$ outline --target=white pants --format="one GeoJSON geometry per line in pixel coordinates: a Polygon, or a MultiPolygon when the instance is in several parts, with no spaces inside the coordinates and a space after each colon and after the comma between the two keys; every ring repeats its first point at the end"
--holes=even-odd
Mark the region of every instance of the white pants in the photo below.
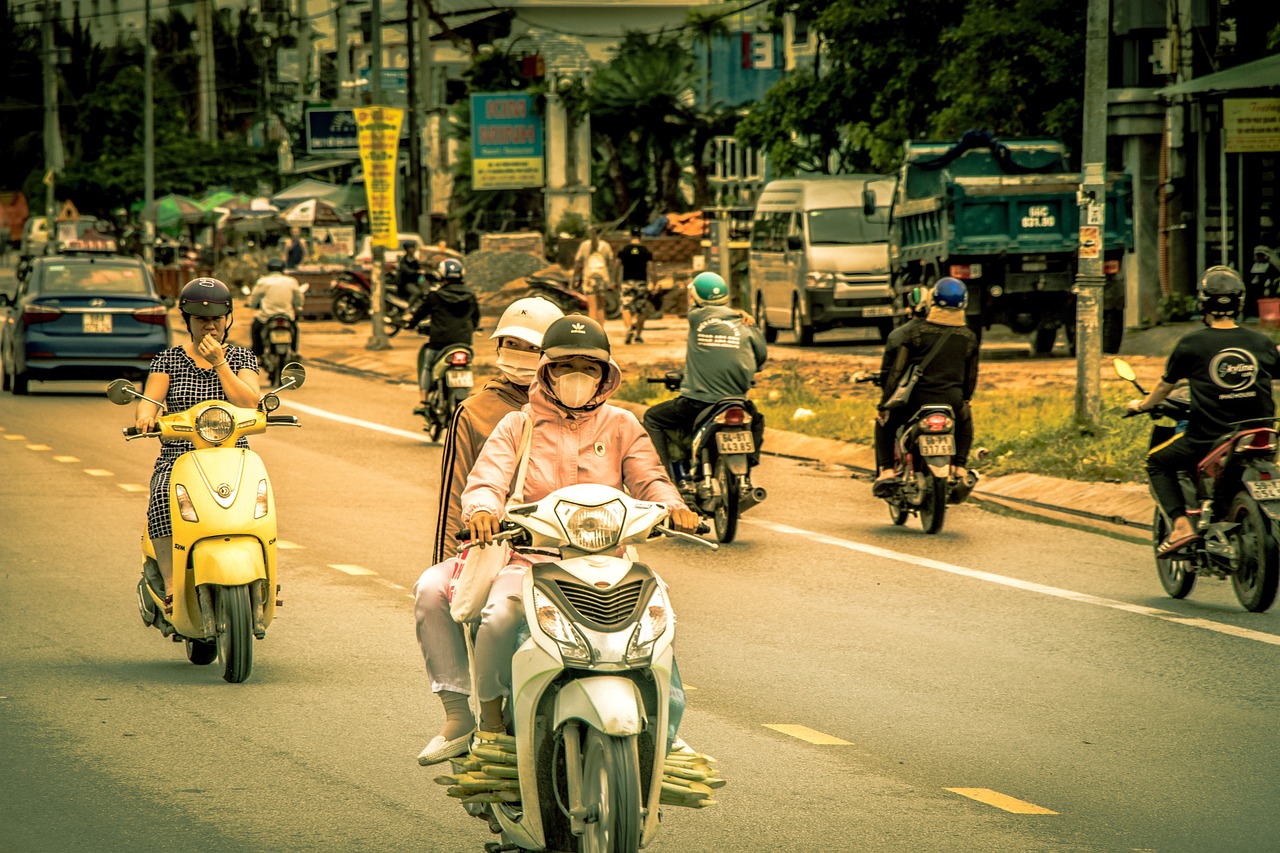
{"type": "Polygon", "coordinates": [[[471,693],[470,676],[464,636],[464,626],[454,621],[450,613],[448,590],[456,562],[456,558],[450,558],[425,570],[414,586],[416,633],[433,692],[447,691],[467,695],[471,693]]]}

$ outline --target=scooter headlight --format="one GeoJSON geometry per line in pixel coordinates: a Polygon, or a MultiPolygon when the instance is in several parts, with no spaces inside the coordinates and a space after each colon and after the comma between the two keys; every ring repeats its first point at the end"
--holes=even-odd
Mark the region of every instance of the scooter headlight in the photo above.
{"type": "Polygon", "coordinates": [[[216,444],[226,440],[235,430],[235,420],[231,413],[225,409],[217,406],[213,406],[204,410],[197,416],[195,424],[198,435],[205,441],[216,444]]]}
{"type": "Polygon", "coordinates": [[[174,491],[181,518],[185,521],[195,523],[199,521],[198,515],[191,500],[187,491],[183,485],[179,484],[175,484],[174,491]]]}
{"type": "Polygon", "coordinates": [[[645,606],[639,622],[633,632],[626,651],[626,658],[628,662],[641,658],[647,658],[652,654],[654,643],[666,631],[669,621],[669,615],[664,594],[659,586],[654,592],[645,606]]]}
{"type": "Polygon", "coordinates": [[[254,518],[257,519],[263,518],[268,513],[268,482],[264,479],[259,481],[255,503],[254,518]]]}
{"type": "Polygon", "coordinates": [[[533,593],[533,604],[538,627],[559,646],[565,663],[575,663],[590,664],[592,656],[590,647],[583,637],[574,629],[570,621],[545,593],[534,586],[533,593]]]}
{"type": "Polygon", "coordinates": [[[599,506],[587,506],[566,502],[557,503],[555,512],[572,546],[586,551],[597,552],[616,546],[626,514],[625,508],[621,501],[615,500],[599,506]]]}

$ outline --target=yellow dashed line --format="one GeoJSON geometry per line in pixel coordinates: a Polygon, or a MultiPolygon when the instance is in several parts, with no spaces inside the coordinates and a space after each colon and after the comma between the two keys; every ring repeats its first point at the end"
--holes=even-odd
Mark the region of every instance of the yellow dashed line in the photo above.
{"type": "Polygon", "coordinates": [[[993,790],[984,788],[946,788],[946,790],[1011,813],[1024,814],[1056,815],[1056,812],[993,790]]]}
{"type": "Polygon", "coordinates": [[[329,567],[353,576],[357,576],[376,575],[376,572],[357,565],[343,564],[330,564],[329,567]]]}
{"type": "Polygon", "coordinates": [[[118,483],[117,487],[127,492],[146,492],[148,487],[140,484],[122,483],[118,483]]]}
{"type": "Polygon", "coordinates": [[[396,583],[383,578],[374,578],[375,581],[389,588],[397,590],[402,590],[406,588],[396,583]]]}
{"type": "Polygon", "coordinates": [[[292,550],[305,548],[304,546],[284,540],[277,540],[276,547],[281,550],[292,550]]]}
{"type": "Polygon", "coordinates": [[[61,463],[71,463],[80,462],[81,460],[77,457],[65,455],[59,455],[53,457],[54,460],[61,463]]]}
{"type": "Polygon", "coordinates": [[[768,728],[813,744],[822,745],[853,745],[849,742],[800,725],[779,724],[763,724],[768,728]]]}
{"type": "Polygon", "coordinates": [[[41,444],[26,444],[27,449],[34,451],[47,451],[52,449],[50,446],[41,444]]]}
{"type": "Polygon", "coordinates": [[[96,477],[106,477],[113,476],[113,472],[104,469],[89,468],[83,469],[86,474],[96,477]]]}
{"type": "Polygon", "coordinates": [[[27,440],[26,436],[18,434],[7,434],[3,436],[5,440],[18,441],[23,441],[27,440]]]}

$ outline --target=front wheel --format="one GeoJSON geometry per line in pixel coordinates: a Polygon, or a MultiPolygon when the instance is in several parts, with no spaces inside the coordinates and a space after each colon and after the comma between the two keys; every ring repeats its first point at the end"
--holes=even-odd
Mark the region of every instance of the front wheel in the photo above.
{"type": "Polygon", "coordinates": [[[332,312],[336,320],[346,324],[354,324],[360,322],[368,317],[368,304],[354,293],[349,291],[343,291],[334,297],[332,307],[332,312]]]}
{"type": "Polygon", "coordinates": [[[721,494],[714,511],[714,521],[718,541],[723,544],[731,543],[736,535],[739,513],[739,492],[736,478],[724,460],[719,459],[716,468],[716,478],[721,494]]]}
{"type": "Polygon", "coordinates": [[[935,534],[942,530],[945,517],[948,484],[946,479],[937,477],[930,473],[926,473],[927,482],[920,508],[921,523],[925,533],[930,534],[935,534]]]}
{"type": "Polygon", "coordinates": [[[805,324],[798,299],[793,304],[791,322],[791,327],[795,346],[811,346],[814,341],[814,330],[812,325],[805,324]]]}
{"type": "MultiPolygon", "coordinates": [[[[1197,575],[1189,569],[1189,562],[1184,554],[1166,558],[1156,557],[1157,572],[1161,583],[1167,594],[1174,599],[1182,599],[1189,595],[1196,583],[1197,575]]],[[[1154,545],[1157,550],[1171,530],[1161,510],[1157,506],[1152,527],[1154,545]]]]}
{"type": "Polygon", "coordinates": [[[640,782],[637,737],[613,737],[589,728],[583,750],[582,805],[591,812],[594,819],[587,822],[578,847],[579,853],[632,853],[639,850],[641,837],[640,782]]]}
{"type": "Polygon", "coordinates": [[[1242,491],[1236,497],[1231,506],[1229,518],[1239,525],[1232,538],[1238,557],[1239,564],[1232,576],[1232,584],[1237,598],[1242,606],[1250,612],[1264,612],[1272,606],[1276,598],[1278,585],[1277,544],[1270,530],[1270,524],[1255,501],[1242,491]]]}
{"type": "Polygon", "coordinates": [[[890,519],[895,526],[901,526],[905,523],[909,515],[909,511],[906,506],[901,503],[892,500],[887,502],[890,519]]]}
{"type": "Polygon", "coordinates": [[[776,342],[778,334],[778,330],[770,326],[767,319],[764,300],[762,296],[758,296],[756,301],[755,310],[755,318],[757,326],[762,330],[766,343],[771,344],[776,342]]]}
{"type": "Polygon", "coordinates": [[[231,683],[239,683],[247,680],[252,670],[253,653],[252,613],[248,585],[217,588],[216,614],[217,632],[217,654],[223,666],[223,679],[231,683]]]}

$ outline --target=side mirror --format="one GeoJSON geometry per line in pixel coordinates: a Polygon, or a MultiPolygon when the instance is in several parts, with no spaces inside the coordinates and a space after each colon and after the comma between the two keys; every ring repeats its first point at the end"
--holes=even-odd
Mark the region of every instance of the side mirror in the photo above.
{"type": "Polygon", "coordinates": [[[863,198],[863,214],[869,217],[875,213],[877,205],[876,200],[876,195],[873,189],[868,188],[863,191],[862,200],[863,198]]]}
{"type": "Polygon", "coordinates": [[[121,378],[111,382],[107,387],[106,394],[109,400],[118,405],[128,405],[137,395],[137,391],[133,383],[126,379],[121,378]]]}
{"type": "Polygon", "coordinates": [[[1115,358],[1113,361],[1113,367],[1117,375],[1124,380],[1131,382],[1135,381],[1136,375],[1130,364],[1122,358],[1115,358]]]}
{"type": "Polygon", "coordinates": [[[788,250],[797,251],[804,249],[802,237],[798,235],[789,235],[786,240],[786,246],[788,250]]]}
{"type": "Polygon", "coordinates": [[[295,362],[291,362],[284,367],[281,372],[281,389],[288,387],[296,390],[303,386],[306,376],[306,369],[300,364],[295,362]]]}

